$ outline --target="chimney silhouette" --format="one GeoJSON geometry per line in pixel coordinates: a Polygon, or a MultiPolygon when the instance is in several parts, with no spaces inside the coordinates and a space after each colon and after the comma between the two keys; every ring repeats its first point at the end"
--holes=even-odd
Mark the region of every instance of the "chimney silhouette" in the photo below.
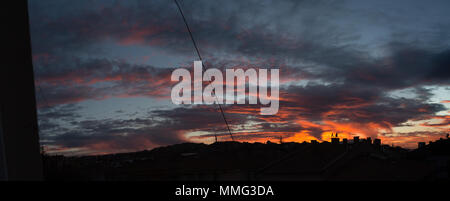
{"type": "Polygon", "coordinates": [[[348,144],[348,139],[347,138],[343,138],[343,142],[342,140],[343,144],[347,145],[345,144],[348,144]]]}
{"type": "Polygon", "coordinates": [[[375,140],[374,138],[373,144],[377,146],[381,146],[381,140],[376,138],[375,140]]]}
{"type": "Polygon", "coordinates": [[[425,145],[425,142],[418,142],[418,147],[419,149],[425,147],[426,143],[425,145]]]}
{"type": "Polygon", "coordinates": [[[359,136],[354,136],[353,141],[355,144],[358,143],[359,143],[359,136]]]}
{"type": "Polygon", "coordinates": [[[331,141],[332,144],[339,144],[339,138],[332,138],[331,141]]]}

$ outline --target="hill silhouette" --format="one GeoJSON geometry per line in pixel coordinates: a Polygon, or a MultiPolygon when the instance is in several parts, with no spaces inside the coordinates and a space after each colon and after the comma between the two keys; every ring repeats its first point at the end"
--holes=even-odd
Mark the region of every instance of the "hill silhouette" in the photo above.
{"type": "Polygon", "coordinates": [[[217,142],[209,145],[198,143],[186,143],[167,146],[145,151],[97,156],[70,157],[60,156],[44,156],[45,175],[47,180],[161,180],[168,181],[173,180],[206,181],[241,180],[245,181],[304,180],[448,180],[450,139],[441,139],[411,151],[398,147],[393,147],[381,144],[381,141],[368,139],[345,141],[334,138],[333,142],[289,143],[273,143],[269,141],[267,143],[217,142]]]}

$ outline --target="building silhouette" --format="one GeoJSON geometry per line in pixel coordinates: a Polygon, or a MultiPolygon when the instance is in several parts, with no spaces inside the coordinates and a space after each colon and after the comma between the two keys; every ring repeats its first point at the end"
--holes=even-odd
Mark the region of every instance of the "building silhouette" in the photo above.
{"type": "Polygon", "coordinates": [[[346,139],[332,138],[332,142],[320,142],[316,140],[300,143],[291,142],[275,143],[269,141],[265,143],[220,142],[209,144],[186,143],[156,148],[152,150],[130,153],[77,157],[51,156],[44,156],[45,174],[47,180],[178,180],[201,181],[215,181],[238,180],[246,181],[331,180],[448,180],[450,139],[441,139],[415,150],[409,150],[382,144],[380,139],[374,139],[373,144],[370,138],[363,139],[361,143],[356,135],[351,142],[346,139]]]}

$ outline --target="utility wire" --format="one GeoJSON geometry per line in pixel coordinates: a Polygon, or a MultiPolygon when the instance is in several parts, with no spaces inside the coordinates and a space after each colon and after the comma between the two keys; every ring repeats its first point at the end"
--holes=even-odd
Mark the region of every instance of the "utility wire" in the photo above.
{"type": "MultiPolygon", "coordinates": [[[[37,96],[39,95],[44,103],[44,107],[45,107],[48,109],[50,109],[50,106],[40,84],[33,83],[35,84],[35,96],[37,96]]],[[[38,120],[38,126],[37,124],[38,131],[38,135],[41,136],[43,135],[41,128],[41,127],[39,124],[39,117],[38,120]]],[[[38,70],[39,71],[37,66],[33,64],[33,73],[35,76],[35,73],[39,74],[38,70]]],[[[42,148],[41,152],[43,152],[40,154],[44,154],[45,152],[45,145],[42,145],[41,148],[42,148]]],[[[38,111],[37,101],[37,97],[35,97],[36,101],[36,107],[38,111]]]]}
{"type": "MultiPolygon", "coordinates": [[[[181,15],[183,19],[185,25],[187,29],[193,44],[195,48],[197,54],[200,60],[201,62],[202,60],[202,71],[205,69],[204,66],[202,58],[198,47],[191,31],[183,12],[180,5],[177,0],[174,0],[181,15]]],[[[224,111],[216,96],[215,96],[217,101],[216,101],[219,108],[222,116],[226,125],[230,136],[233,142],[234,140],[228,122],[225,116],[224,111]]],[[[215,133],[215,139],[217,143],[217,136],[215,133]]],[[[210,81],[209,81],[210,83],[212,82],[210,81]]]]}

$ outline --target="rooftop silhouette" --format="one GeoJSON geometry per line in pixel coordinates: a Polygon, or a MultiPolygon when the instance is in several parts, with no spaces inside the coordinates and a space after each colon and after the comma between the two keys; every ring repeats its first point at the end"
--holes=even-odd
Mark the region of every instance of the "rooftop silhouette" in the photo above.
{"type": "Polygon", "coordinates": [[[449,143],[450,139],[442,139],[412,151],[401,148],[381,144],[381,140],[368,138],[362,139],[355,137],[351,140],[338,138],[337,133],[330,143],[326,141],[320,143],[314,140],[310,142],[297,143],[293,142],[285,143],[274,143],[270,141],[266,143],[226,142],[217,142],[209,145],[197,143],[186,143],[157,148],[147,151],[96,156],[71,157],[57,156],[44,156],[46,178],[50,180],[195,180],[213,181],[218,180],[248,180],[252,181],[277,180],[418,180],[448,180],[449,143]]]}

